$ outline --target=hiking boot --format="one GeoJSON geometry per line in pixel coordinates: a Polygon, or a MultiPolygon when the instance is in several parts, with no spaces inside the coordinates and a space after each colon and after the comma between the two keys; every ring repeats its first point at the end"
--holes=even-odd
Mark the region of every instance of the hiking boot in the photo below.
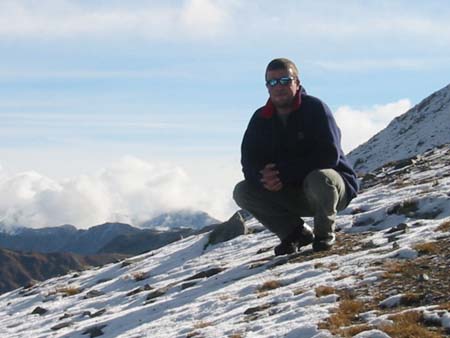
{"type": "Polygon", "coordinates": [[[275,247],[274,250],[276,256],[290,254],[295,253],[301,247],[308,245],[313,242],[314,236],[309,226],[305,225],[301,225],[290,235],[283,239],[280,244],[275,247]]]}
{"type": "Polygon", "coordinates": [[[326,251],[331,249],[335,242],[335,235],[333,234],[329,236],[324,238],[315,238],[313,242],[313,251],[317,252],[322,251],[326,251]]]}

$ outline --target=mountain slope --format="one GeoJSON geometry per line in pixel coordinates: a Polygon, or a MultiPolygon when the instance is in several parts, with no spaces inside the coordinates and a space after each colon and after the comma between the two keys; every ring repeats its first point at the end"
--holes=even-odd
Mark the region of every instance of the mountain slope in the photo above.
{"type": "Polygon", "coordinates": [[[14,289],[31,283],[35,281],[41,281],[59,275],[63,275],[74,270],[82,270],[94,266],[100,266],[125,258],[125,255],[110,255],[82,256],[73,254],[63,253],[41,254],[43,253],[24,253],[0,248],[0,293],[14,289]]]}
{"type": "Polygon", "coordinates": [[[395,118],[385,129],[378,133],[365,143],[352,151],[348,154],[348,158],[354,165],[356,171],[361,173],[367,173],[390,161],[394,161],[409,158],[440,145],[450,142],[450,85],[447,86],[429,96],[407,112],[402,115],[395,118]]]}
{"type": "MultiPolygon", "coordinates": [[[[64,276],[52,279],[25,290],[17,290],[0,296],[0,331],[9,337],[85,337],[89,335],[107,337],[250,337],[325,338],[333,335],[363,337],[398,337],[402,336],[447,337],[450,329],[450,279],[448,270],[450,255],[450,145],[426,152],[413,163],[399,165],[394,163],[365,177],[362,192],[337,219],[338,243],[329,253],[314,253],[307,247],[299,253],[288,256],[274,257],[272,249],[279,242],[274,235],[266,231],[249,233],[224,243],[206,247],[207,234],[195,235],[120,263],[111,264],[96,270],[86,271],[77,276],[64,276]],[[69,294],[66,290],[77,290],[69,294]]],[[[262,227],[252,219],[247,225],[251,228],[262,227]]]]}

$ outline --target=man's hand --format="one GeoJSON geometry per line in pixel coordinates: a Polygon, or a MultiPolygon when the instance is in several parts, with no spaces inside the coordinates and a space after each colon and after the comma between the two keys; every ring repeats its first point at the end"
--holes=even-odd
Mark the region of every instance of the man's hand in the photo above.
{"type": "Polygon", "coordinates": [[[272,163],[270,163],[265,166],[260,172],[262,175],[261,181],[263,184],[264,188],[265,188],[270,191],[274,192],[278,191],[282,189],[283,185],[278,176],[280,171],[276,170],[276,165],[272,163]]]}

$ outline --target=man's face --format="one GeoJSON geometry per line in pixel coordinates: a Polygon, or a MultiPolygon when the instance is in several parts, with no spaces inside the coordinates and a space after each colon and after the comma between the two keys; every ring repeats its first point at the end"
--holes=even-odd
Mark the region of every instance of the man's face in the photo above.
{"type": "Polygon", "coordinates": [[[269,92],[270,98],[276,108],[281,109],[286,109],[291,107],[294,98],[296,94],[299,89],[299,82],[297,78],[293,75],[291,70],[278,69],[280,70],[269,70],[266,74],[266,81],[267,81],[289,77],[295,78],[287,84],[278,83],[273,87],[268,84],[266,86],[269,92]]]}

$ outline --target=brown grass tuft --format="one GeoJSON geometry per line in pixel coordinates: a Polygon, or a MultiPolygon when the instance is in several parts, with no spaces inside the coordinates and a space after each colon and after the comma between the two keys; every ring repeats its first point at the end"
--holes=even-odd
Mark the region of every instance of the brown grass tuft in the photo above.
{"type": "Polygon", "coordinates": [[[400,304],[404,306],[415,306],[419,305],[421,301],[424,297],[422,294],[412,293],[407,293],[403,295],[400,300],[400,304]]]}
{"type": "Polygon", "coordinates": [[[260,285],[257,289],[258,292],[263,292],[271,290],[276,289],[282,286],[280,282],[276,280],[265,281],[261,286],[260,285]]]}
{"type": "Polygon", "coordinates": [[[72,286],[67,286],[69,287],[64,287],[56,289],[56,292],[59,293],[63,294],[63,296],[72,296],[78,294],[82,292],[81,288],[72,286]]]}
{"type": "Polygon", "coordinates": [[[326,322],[318,324],[320,329],[327,329],[334,334],[338,333],[341,327],[349,326],[354,319],[355,321],[364,308],[364,305],[361,301],[344,299],[340,302],[339,307],[327,320],[326,322]]]}
{"type": "Polygon", "coordinates": [[[450,230],[450,221],[446,221],[442,223],[436,228],[436,231],[447,232],[449,232],[450,230]]]}
{"type": "Polygon", "coordinates": [[[384,262],[383,267],[385,271],[382,276],[382,277],[386,279],[390,279],[394,277],[399,274],[404,274],[407,268],[404,262],[395,262],[389,261],[385,263],[384,262]]]}
{"type": "Polygon", "coordinates": [[[212,322],[200,321],[196,323],[195,323],[193,327],[195,329],[199,329],[211,326],[214,324],[212,322]]]}
{"type": "Polygon", "coordinates": [[[415,212],[419,209],[418,206],[418,201],[413,199],[408,199],[396,204],[388,209],[387,212],[388,215],[395,214],[402,214],[409,217],[413,216],[415,212]]]}
{"type": "Polygon", "coordinates": [[[293,290],[293,294],[296,296],[304,293],[307,291],[303,288],[297,288],[293,290]]]}
{"type": "Polygon", "coordinates": [[[132,278],[136,281],[141,281],[147,279],[149,277],[147,273],[140,271],[132,273],[132,278]]]}
{"type": "Polygon", "coordinates": [[[379,328],[389,335],[394,338],[415,338],[413,337],[422,338],[439,338],[443,336],[435,332],[429,330],[421,324],[423,317],[422,313],[415,311],[410,311],[394,315],[388,318],[395,322],[391,325],[384,325],[379,328]]]}
{"type": "Polygon", "coordinates": [[[353,337],[358,334],[362,332],[364,332],[373,329],[373,327],[367,324],[359,324],[361,325],[356,325],[346,328],[341,329],[336,333],[341,337],[353,337]]]}
{"type": "Polygon", "coordinates": [[[438,254],[440,251],[440,249],[436,242],[427,242],[425,243],[420,243],[415,245],[414,248],[417,251],[422,255],[427,254],[438,254]]]}
{"type": "Polygon", "coordinates": [[[328,286],[319,286],[315,288],[316,296],[319,297],[330,295],[335,293],[335,288],[328,286]]]}
{"type": "Polygon", "coordinates": [[[450,302],[446,302],[448,303],[443,303],[438,306],[438,309],[450,311],[450,302]]]}

